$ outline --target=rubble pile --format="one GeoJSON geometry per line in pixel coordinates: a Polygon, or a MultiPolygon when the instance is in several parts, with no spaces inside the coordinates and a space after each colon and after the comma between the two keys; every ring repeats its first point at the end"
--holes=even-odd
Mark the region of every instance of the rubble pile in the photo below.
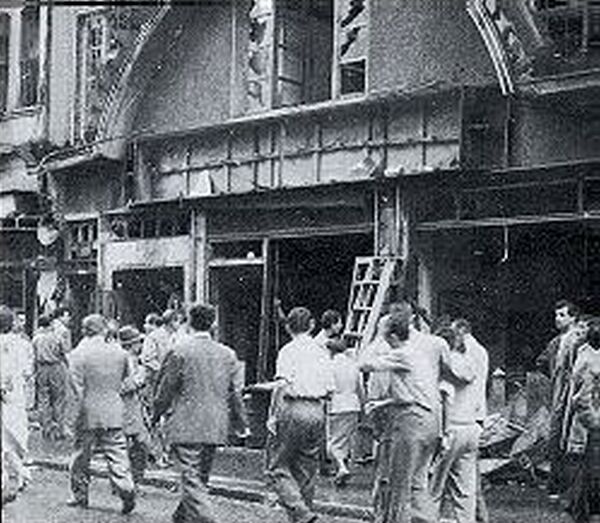
{"type": "Polygon", "coordinates": [[[486,418],[480,444],[480,469],[483,476],[490,482],[503,482],[516,481],[536,484],[541,483],[548,471],[546,451],[550,433],[550,392],[549,380],[540,373],[530,371],[527,375],[525,386],[517,386],[509,401],[495,412],[490,413],[486,418]]]}

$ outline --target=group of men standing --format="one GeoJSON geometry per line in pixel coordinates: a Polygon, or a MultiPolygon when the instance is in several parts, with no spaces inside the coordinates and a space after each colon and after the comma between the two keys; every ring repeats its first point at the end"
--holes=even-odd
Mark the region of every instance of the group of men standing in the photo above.
{"type": "Polygon", "coordinates": [[[550,378],[552,399],[549,447],[550,472],[547,488],[550,500],[563,500],[576,521],[588,521],[590,514],[600,514],[600,442],[595,439],[600,432],[600,319],[582,313],[575,304],[562,300],[555,305],[555,322],[559,334],[552,339],[536,361],[538,368],[550,378]]]}
{"type": "MultiPolygon", "coordinates": [[[[471,334],[468,322],[461,320],[451,324],[452,348],[444,338],[418,331],[411,304],[403,302],[394,305],[381,321],[378,336],[359,356],[357,367],[369,374],[365,411],[376,415],[379,429],[374,499],[375,521],[384,523],[439,522],[442,498],[448,493],[458,522],[475,522],[477,501],[477,454],[478,442],[486,412],[485,397],[488,363],[487,352],[471,334]]],[[[291,310],[287,318],[287,328],[292,340],[281,349],[277,357],[275,381],[270,384],[273,391],[267,447],[267,475],[292,523],[305,523],[317,520],[312,508],[320,445],[326,423],[324,404],[340,392],[338,366],[324,352],[316,339],[309,336],[315,324],[310,312],[302,306],[291,310]]]]}

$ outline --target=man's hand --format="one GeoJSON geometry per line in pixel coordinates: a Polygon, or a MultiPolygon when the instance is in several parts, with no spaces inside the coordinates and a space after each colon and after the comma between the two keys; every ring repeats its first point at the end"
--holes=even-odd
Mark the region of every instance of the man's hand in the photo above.
{"type": "Polygon", "coordinates": [[[241,431],[237,431],[235,435],[238,439],[246,439],[250,437],[251,436],[251,432],[249,428],[247,427],[241,431]]]}
{"type": "Polygon", "coordinates": [[[276,436],[276,418],[272,416],[270,417],[269,417],[266,423],[267,430],[271,435],[276,436]]]}

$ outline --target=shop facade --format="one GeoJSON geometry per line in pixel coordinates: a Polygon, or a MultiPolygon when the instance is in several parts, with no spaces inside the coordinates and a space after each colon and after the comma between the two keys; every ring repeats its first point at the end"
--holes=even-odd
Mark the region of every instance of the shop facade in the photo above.
{"type": "Polygon", "coordinates": [[[96,133],[69,161],[48,164],[70,233],[65,240],[73,268],[71,282],[90,308],[141,326],[145,313],[163,311],[169,304],[208,300],[218,305],[220,338],[234,347],[245,364],[248,384],[271,377],[276,350],[286,337],[278,322],[277,303],[285,310],[297,305],[307,305],[317,317],[328,307],[346,311],[354,260],[358,256],[391,255],[403,257],[407,297],[414,299],[435,317],[446,314],[466,316],[490,351],[492,364],[522,374],[552,334],[552,305],[557,298],[571,298],[590,311],[597,310],[598,191],[599,109],[596,103],[600,80],[593,66],[598,51],[587,45],[586,61],[564,71],[572,49],[559,45],[560,59],[546,54],[563,37],[548,30],[559,13],[541,1],[528,15],[484,0],[437,4],[433,11],[422,2],[357,2],[313,2],[300,13],[289,2],[237,2],[166,8],[150,16],[144,35],[99,118],[96,133]],[[415,28],[423,34],[445,36],[413,39],[415,28]],[[511,41],[498,29],[509,23],[511,41]],[[348,42],[349,31],[362,36],[348,42]],[[329,47],[317,39],[326,35],[329,47]]]}

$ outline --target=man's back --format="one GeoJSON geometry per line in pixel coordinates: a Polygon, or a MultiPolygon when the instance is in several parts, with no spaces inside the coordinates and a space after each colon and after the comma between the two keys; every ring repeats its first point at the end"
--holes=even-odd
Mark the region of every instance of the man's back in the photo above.
{"type": "Polygon", "coordinates": [[[199,333],[181,338],[167,358],[172,359],[169,363],[170,373],[175,375],[171,382],[174,389],[171,415],[167,419],[167,429],[171,443],[205,443],[222,444],[227,441],[231,401],[239,401],[239,393],[243,385],[242,381],[241,366],[233,350],[211,339],[208,334],[199,333]]]}
{"type": "Polygon", "coordinates": [[[51,327],[40,328],[33,337],[33,344],[35,351],[35,358],[38,363],[57,363],[63,361],[65,356],[64,347],[56,333],[51,327]]]}
{"type": "Polygon", "coordinates": [[[120,392],[122,383],[127,374],[127,354],[119,345],[112,343],[107,343],[102,336],[94,336],[89,338],[85,338],[71,354],[69,359],[74,387],[81,403],[86,421],[86,428],[90,429],[101,428],[121,428],[123,420],[123,404],[120,392]]]}

